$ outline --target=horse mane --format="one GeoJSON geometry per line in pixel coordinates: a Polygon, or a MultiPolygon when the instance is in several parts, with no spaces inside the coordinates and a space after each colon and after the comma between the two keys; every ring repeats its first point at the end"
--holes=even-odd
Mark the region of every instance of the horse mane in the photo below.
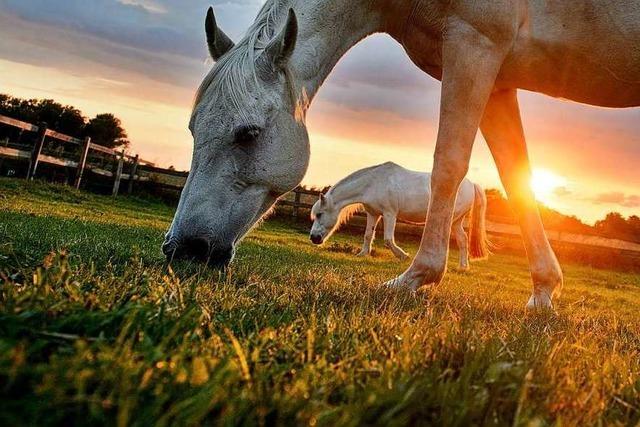
{"type": "MultiPolygon", "coordinates": [[[[248,86],[246,78],[249,74],[258,85],[259,79],[257,74],[256,61],[272,39],[279,28],[279,23],[287,14],[281,12],[291,0],[267,0],[259,12],[254,22],[249,28],[245,36],[228,52],[219,59],[202,81],[196,93],[194,103],[194,111],[203,99],[215,80],[221,89],[226,92],[231,102],[245,122],[250,122],[250,112],[246,111],[246,105],[243,105],[243,100],[252,95],[248,86]]],[[[297,96],[292,72],[289,67],[285,67],[284,73],[288,91],[294,107],[298,107],[297,96]]]]}
{"type": "Polygon", "coordinates": [[[364,205],[357,203],[359,204],[354,204],[344,207],[340,213],[338,220],[334,229],[336,230],[349,221],[356,213],[364,211],[364,205]]]}

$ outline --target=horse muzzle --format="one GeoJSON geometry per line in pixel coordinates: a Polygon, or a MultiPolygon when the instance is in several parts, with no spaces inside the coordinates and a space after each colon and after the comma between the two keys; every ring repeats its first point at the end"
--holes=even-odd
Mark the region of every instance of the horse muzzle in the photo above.
{"type": "Polygon", "coordinates": [[[194,237],[183,238],[178,240],[170,239],[166,240],[162,247],[163,252],[169,262],[176,260],[186,260],[204,263],[216,269],[223,269],[227,267],[233,259],[234,253],[233,246],[221,244],[205,236],[192,236],[194,237]]]}
{"type": "Polygon", "coordinates": [[[311,234],[310,237],[311,242],[314,244],[319,245],[323,243],[323,239],[322,235],[318,234],[311,234]]]}

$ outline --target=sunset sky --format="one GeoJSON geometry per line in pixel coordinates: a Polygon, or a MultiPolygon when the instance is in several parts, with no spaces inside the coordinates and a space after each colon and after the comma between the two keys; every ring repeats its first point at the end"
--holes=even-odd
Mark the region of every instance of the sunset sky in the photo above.
{"type": "MultiPolygon", "coordinates": [[[[194,91],[212,64],[205,48],[203,21],[208,4],[214,4],[219,25],[235,40],[240,38],[260,7],[262,0],[0,0],[0,92],[22,97],[52,98],[78,107],[89,116],[109,111],[121,118],[129,134],[133,150],[147,160],[187,170],[193,145],[187,127],[194,91]]],[[[358,168],[391,160],[413,169],[430,171],[437,127],[440,83],[418,70],[394,41],[382,35],[371,37],[356,47],[342,60],[318,95],[308,117],[312,148],[312,162],[304,183],[328,186],[358,168]]],[[[613,210],[628,215],[640,213],[640,109],[613,110],[590,107],[521,91],[520,101],[540,198],[550,206],[591,223],[613,210]]],[[[485,186],[502,188],[484,140],[478,135],[469,177],[485,186]]]]}

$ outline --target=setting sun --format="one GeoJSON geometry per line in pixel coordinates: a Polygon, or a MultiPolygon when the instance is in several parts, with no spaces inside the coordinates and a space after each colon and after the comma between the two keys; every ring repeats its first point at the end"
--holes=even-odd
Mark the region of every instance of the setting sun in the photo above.
{"type": "Polygon", "coordinates": [[[535,169],[532,174],[530,185],[535,195],[537,200],[547,203],[554,191],[563,186],[566,185],[566,179],[546,169],[535,169]]]}

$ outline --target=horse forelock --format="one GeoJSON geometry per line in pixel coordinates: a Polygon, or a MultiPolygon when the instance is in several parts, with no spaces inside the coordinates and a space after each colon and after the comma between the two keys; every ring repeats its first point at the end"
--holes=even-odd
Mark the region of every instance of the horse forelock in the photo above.
{"type": "MultiPolygon", "coordinates": [[[[261,9],[255,21],[249,28],[245,37],[228,52],[220,58],[205,77],[197,90],[194,102],[194,111],[206,96],[213,84],[227,97],[246,123],[250,121],[251,112],[243,101],[252,95],[248,82],[247,75],[256,83],[255,87],[260,87],[258,72],[256,64],[257,60],[273,38],[279,28],[280,20],[288,15],[282,13],[283,7],[290,0],[268,0],[261,9]]],[[[296,118],[300,118],[298,110],[298,98],[293,74],[290,67],[285,67],[284,73],[287,89],[287,93],[295,109],[296,118]]]]}

